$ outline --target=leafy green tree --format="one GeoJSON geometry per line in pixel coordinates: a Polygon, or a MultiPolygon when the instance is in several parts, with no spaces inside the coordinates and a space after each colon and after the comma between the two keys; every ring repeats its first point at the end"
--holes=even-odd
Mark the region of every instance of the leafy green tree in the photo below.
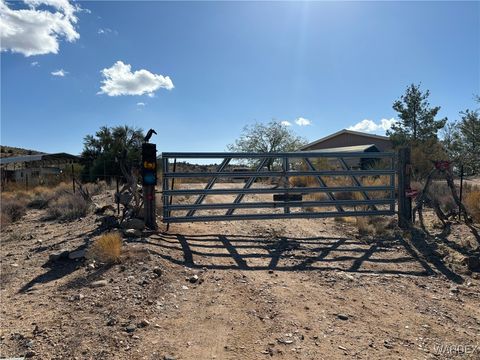
{"type": "Polygon", "coordinates": [[[447,122],[447,118],[439,119],[435,119],[440,109],[440,106],[431,107],[428,99],[430,94],[429,90],[422,92],[419,85],[411,84],[400,98],[393,103],[393,108],[398,114],[399,121],[392,125],[391,129],[386,132],[396,146],[403,145],[413,145],[427,141],[438,141],[437,135],[439,130],[443,128],[447,122]]]}
{"type": "Polygon", "coordinates": [[[129,170],[140,165],[141,157],[141,147],[144,137],[143,130],[130,127],[126,125],[111,127],[103,126],[93,135],[87,135],[84,139],[84,148],[81,155],[84,168],[82,175],[83,179],[91,181],[95,180],[99,178],[104,179],[104,174],[108,178],[114,176],[122,176],[119,166],[119,162],[123,162],[129,170]]]}
{"type": "MultiPolygon", "coordinates": [[[[294,134],[293,131],[286,126],[277,121],[273,120],[266,124],[257,122],[250,126],[245,126],[240,137],[234,143],[227,146],[229,151],[240,152],[249,152],[266,153],[279,152],[298,151],[301,147],[307,143],[305,139],[294,134]]],[[[273,162],[269,162],[267,165],[268,170],[272,170],[273,162]]]]}
{"type": "Polygon", "coordinates": [[[461,119],[455,123],[449,124],[445,132],[444,138],[443,142],[449,156],[455,162],[457,169],[460,165],[464,165],[465,170],[469,175],[480,174],[480,114],[478,110],[466,110],[460,113],[461,119]]]}

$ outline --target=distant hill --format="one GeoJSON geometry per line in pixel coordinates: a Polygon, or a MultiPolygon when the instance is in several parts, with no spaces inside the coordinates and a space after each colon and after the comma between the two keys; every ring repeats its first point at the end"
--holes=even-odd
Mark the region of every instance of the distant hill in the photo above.
{"type": "Polygon", "coordinates": [[[39,151],[20,148],[8,146],[0,145],[0,157],[2,158],[27,155],[43,154],[43,152],[39,152],[39,151]]]}

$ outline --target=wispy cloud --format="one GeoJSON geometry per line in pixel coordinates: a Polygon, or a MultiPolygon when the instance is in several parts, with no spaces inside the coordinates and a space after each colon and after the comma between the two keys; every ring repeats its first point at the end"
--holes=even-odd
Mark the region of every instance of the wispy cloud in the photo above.
{"type": "Polygon", "coordinates": [[[389,119],[382,118],[377,124],[375,121],[369,119],[365,119],[348,128],[349,130],[372,133],[379,132],[385,133],[385,131],[391,128],[391,126],[397,121],[393,118],[389,119]]]}
{"type": "Polygon", "coordinates": [[[143,102],[137,102],[136,105],[141,107],[145,107],[147,105],[143,102]]]}
{"type": "Polygon", "coordinates": [[[29,64],[33,67],[38,67],[39,66],[39,62],[38,61],[34,61],[29,64]]]}
{"type": "Polygon", "coordinates": [[[154,92],[162,88],[169,90],[173,89],[174,85],[169,76],[165,76],[153,73],[144,69],[132,72],[131,65],[125,64],[121,61],[117,61],[112,67],[103,69],[101,72],[104,78],[100,90],[97,94],[106,94],[109,96],[132,95],[142,95],[146,94],[151,97],[154,97],[154,92]]]}
{"type": "Polygon", "coordinates": [[[286,126],[291,126],[292,124],[292,123],[286,120],[282,121],[281,120],[281,125],[286,126]]]}
{"type": "Polygon", "coordinates": [[[99,28],[97,32],[98,34],[102,35],[106,35],[111,34],[118,35],[118,32],[113,30],[109,28],[99,28]]]}
{"type": "Polygon", "coordinates": [[[68,74],[68,72],[62,69],[61,69],[51,72],[51,75],[59,77],[65,77],[66,74],[68,74]]]}
{"type": "Polygon", "coordinates": [[[57,54],[59,50],[59,43],[61,39],[65,39],[69,42],[73,42],[80,38],[80,34],[76,31],[75,26],[78,20],[75,14],[81,10],[80,6],[71,4],[68,0],[24,0],[23,2],[29,8],[14,9],[10,8],[5,1],[1,0],[0,5],[1,30],[0,37],[1,51],[10,51],[16,53],[20,53],[26,56],[40,55],[52,53],[57,54]],[[38,8],[45,5],[49,6],[53,11],[42,8],[41,10],[38,8]]]}
{"type": "Polygon", "coordinates": [[[302,117],[298,117],[295,121],[295,123],[299,126],[308,126],[312,124],[312,122],[308,119],[302,117]]]}

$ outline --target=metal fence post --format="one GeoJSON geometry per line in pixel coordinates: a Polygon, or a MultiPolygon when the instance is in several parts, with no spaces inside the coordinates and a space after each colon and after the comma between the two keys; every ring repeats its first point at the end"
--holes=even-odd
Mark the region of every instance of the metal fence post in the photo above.
{"type": "Polygon", "coordinates": [[[163,212],[163,218],[165,219],[169,217],[168,204],[169,206],[169,195],[166,195],[166,191],[170,190],[169,189],[169,180],[166,175],[169,171],[169,159],[166,157],[162,156],[162,190],[163,212]]]}
{"type": "Polygon", "coordinates": [[[398,150],[398,224],[400,228],[405,229],[409,228],[412,224],[412,209],[411,198],[407,197],[406,191],[410,188],[411,162],[411,151],[409,147],[403,147],[398,150]]]}
{"type": "Polygon", "coordinates": [[[117,215],[121,214],[120,213],[120,200],[119,183],[119,179],[117,174],[116,176],[116,197],[117,211],[117,215]]]}
{"type": "Polygon", "coordinates": [[[284,183],[285,195],[285,200],[284,213],[288,214],[289,212],[290,214],[290,207],[287,206],[288,202],[289,192],[288,194],[289,182],[288,172],[289,170],[289,164],[288,157],[284,156],[286,157],[283,157],[282,167],[284,174],[284,180],[283,178],[284,183]]]}
{"type": "Polygon", "coordinates": [[[74,166],[73,161],[71,165],[72,177],[72,183],[73,193],[74,195],[76,191],[75,186],[75,179],[74,166]]]}
{"type": "MultiPolygon", "coordinates": [[[[464,170],[464,166],[462,163],[460,170],[460,185],[459,198],[460,204],[462,203],[463,192],[463,188],[464,170]]],[[[461,210],[461,204],[460,206],[459,204],[458,211],[458,219],[460,220],[462,208],[461,210]]]]}

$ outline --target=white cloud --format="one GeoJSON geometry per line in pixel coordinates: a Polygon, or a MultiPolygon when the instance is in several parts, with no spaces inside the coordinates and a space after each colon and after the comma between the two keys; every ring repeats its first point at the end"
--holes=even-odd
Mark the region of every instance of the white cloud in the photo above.
{"type": "Polygon", "coordinates": [[[0,0],[0,35],[1,51],[10,51],[16,53],[21,53],[26,56],[39,55],[52,53],[57,54],[59,50],[59,41],[63,38],[70,42],[76,41],[80,36],[74,27],[78,20],[74,13],[81,10],[79,6],[71,4],[68,0],[23,0],[28,8],[12,10],[3,0],[0,0]],[[51,11],[43,8],[45,5],[54,9],[51,11]]]}
{"type": "Polygon", "coordinates": [[[365,119],[352,126],[347,129],[349,130],[372,133],[377,132],[383,132],[383,133],[387,130],[391,128],[391,126],[397,121],[393,118],[389,119],[382,118],[379,123],[375,123],[373,120],[365,119]]]}
{"type": "Polygon", "coordinates": [[[143,102],[139,102],[135,105],[143,107],[147,105],[143,102]]]}
{"type": "Polygon", "coordinates": [[[284,120],[285,121],[281,121],[281,125],[286,126],[290,126],[292,125],[291,122],[284,120]]]}
{"type": "Polygon", "coordinates": [[[306,126],[311,125],[311,121],[308,119],[302,117],[298,117],[295,121],[295,123],[299,126],[306,126]]]}
{"type": "Polygon", "coordinates": [[[112,33],[116,35],[118,34],[117,31],[113,31],[112,29],[108,28],[99,28],[97,32],[97,33],[101,35],[105,35],[112,34],[112,33]]]}
{"type": "Polygon", "coordinates": [[[131,95],[142,95],[146,94],[151,97],[154,97],[154,92],[162,88],[169,90],[174,88],[173,82],[171,81],[170,77],[156,74],[144,69],[132,72],[131,69],[131,65],[125,64],[121,61],[117,61],[112,67],[103,69],[101,72],[104,78],[98,94],[107,94],[108,96],[131,95]]]}
{"type": "Polygon", "coordinates": [[[31,66],[34,67],[35,67],[39,66],[39,62],[37,61],[33,61],[32,63],[31,61],[31,66]]]}
{"type": "Polygon", "coordinates": [[[68,75],[68,72],[62,69],[61,69],[51,72],[51,75],[59,77],[64,77],[67,73],[68,75]]]}

